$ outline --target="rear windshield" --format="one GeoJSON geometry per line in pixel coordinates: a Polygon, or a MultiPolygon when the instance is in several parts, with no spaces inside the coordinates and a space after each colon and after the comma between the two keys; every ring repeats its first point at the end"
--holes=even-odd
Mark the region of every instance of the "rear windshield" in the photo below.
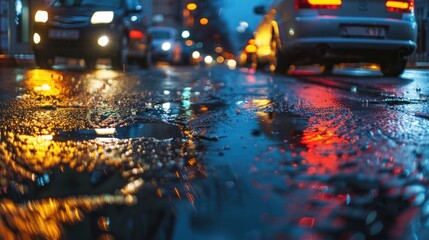
{"type": "Polygon", "coordinates": [[[116,8],[120,7],[121,3],[121,0],[70,0],[55,0],[52,5],[54,7],[105,7],[109,7],[116,8]]]}

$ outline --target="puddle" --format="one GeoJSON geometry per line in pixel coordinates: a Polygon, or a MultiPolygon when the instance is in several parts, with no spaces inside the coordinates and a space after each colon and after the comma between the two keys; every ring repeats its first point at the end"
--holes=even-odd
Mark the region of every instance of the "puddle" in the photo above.
{"type": "Polygon", "coordinates": [[[116,128],[116,133],[114,136],[119,139],[136,138],[145,137],[149,137],[159,139],[180,138],[182,137],[182,133],[178,126],[164,123],[146,123],[144,124],[140,124],[134,125],[118,128],[116,128]]]}
{"type": "Polygon", "coordinates": [[[80,130],[72,132],[67,132],[54,136],[54,140],[60,141],[73,140],[87,140],[94,139],[100,137],[109,137],[119,139],[142,138],[142,137],[159,139],[159,140],[175,138],[179,138],[183,137],[181,130],[178,126],[164,123],[142,123],[123,127],[100,129],[89,129],[80,130]]]}
{"type": "MultiPolygon", "coordinates": [[[[257,112],[260,129],[268,138],[277,141],[290,142],[299,143],[305,129],[307,128],[308,118],[303,117],[298,115],[287,112],[280,113],[272,112],[257,112]]],[[[259,130],[254,130],[253,135],[258,134],[259,130]]]]}

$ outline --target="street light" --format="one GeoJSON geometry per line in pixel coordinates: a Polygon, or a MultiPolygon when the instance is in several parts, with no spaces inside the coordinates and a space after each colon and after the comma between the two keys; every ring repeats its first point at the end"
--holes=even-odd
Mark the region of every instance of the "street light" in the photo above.
{"type": "Polygon", "coordinates": [[[182,38],[186,39],[190,37],[190,34],[189,30],[183,30],[181,34],[182,38]]]}
{"type": "Polygon", "coordinates": [[[197,5],[194,3],[188,3],[186,7],[189,11],[192,11],[197,9],[197,5]]]}
{"type": "Polygon", "coordinates": [[[208,20],[208,19],[204,17],[200,19],[200,24],[203,25],[207,25],[209,21],[208,20]]]}

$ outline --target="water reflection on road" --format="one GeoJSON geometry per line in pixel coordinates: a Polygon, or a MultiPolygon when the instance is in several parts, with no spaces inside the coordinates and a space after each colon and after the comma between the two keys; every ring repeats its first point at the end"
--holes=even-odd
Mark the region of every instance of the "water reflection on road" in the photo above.
{"type": "Polygon", "coordinates": [[[172,225],[168,222],[163,224],[173,214],[161,199],[171,197],[178,198],[179,190],[165,191],[163,185],[168,182],[178,182],[198,174],[199,170],[194,158],[193,141],[191,136],[186,136],[184,126],[169,123],[171,114],[162,102],[171,99],[157,97],[153,90],[144,90],[145,79],[106,70],[86,73],[36,70],[27,70],[16,86],[15,98],[9,98],[1,103],[0,152],[0,185],[1,189],[0,211],[2,218],[0,222],[0,231],[5,239],[75,239],[73,233],[77,238],[90,239],[132,239],[138,236],[150,239],[169,231],[172,225]],[[112,211],[111,205],[122,206],[145,212],[151,219],[142,222],[137,218],[125,214],[126,210],[119,213],[112,211]],[[86,230],[78,234],[68,230],[67,225],[77,225],[86,230]],[[124,233],[121,219],[127,225],[124,233]],[[148,196],[143,195],[149,191],[148,196]]]}
{"type": "MultiPolygon", "coordinates": [[[[419,210],[424,210],[426,205],[425,188],[427,181],[426,159],[428,155],[427,146],[428,122],[414,113],[429,113],[427,102],[420,96],[428,93],[428,88],[416,94],[415,87],[423,84],[418,74],[407,73],[402,79],[387,79],[375,76],[358,77],[346,74],[338,74],[334,76],[322,76],[317,73],[295,73],[292,77],[270,76],[246,71],[235,71],[236,75],[219,77],[234,87],[224,93],[232,97],[230,102],[235,107],[222,122],[221,127],[211,134],[224,137],[219,143],[209,144],[210,159],[214,169],[231,166],[235,186],[249,185],[249,189],[256,189],[259,195],[245,194],[253,199],[243,198],[238,207],[244,213],[249,207],[257,217],[256,223],[244,217],[242,221],[249,225],[246,233],[255,238],[306,239],[405,239],[417,237],[420,233],[416,228],[425,222],[419,222],[419,210]]],[[[225,209],[218,208],[211,213],[220,216],[225,209]]]]}
{"type": "Polygon", "coordinates": [[[417,228],[426,224],[427,214],[428,138],[429,130],[426,116],[429,112],[422,73],[408,71],[401,79],[388,79],[370,75],[359,77],[340,72],[333,76],[325,76],[312,72],[298,72],[291,76],[275,76],[247,69],[228,70],[221,67],[209,69],[162,68],[124,73],[104,70],[90,72],[29,69],[25,71],[12,83],[1,82],[10,89],[1,90],[4,101],[0,102],[0,231],[6,239],[190,239],[401,239],[419,236],[417,228]]]}

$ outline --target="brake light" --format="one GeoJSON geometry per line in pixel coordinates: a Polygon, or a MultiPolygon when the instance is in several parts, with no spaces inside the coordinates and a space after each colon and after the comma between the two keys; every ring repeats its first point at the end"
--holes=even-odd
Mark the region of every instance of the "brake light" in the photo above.
{"type": "Polygon", "coordinates": [[[295,9],[336,9],[340,8],[342,4],[342,0],[296,0],[295,3],[295,9]]]}
{"type": "Polygon", "coordinates": [[[131,30],[129,33],[129,37],[132,39],[142,39],[144,38],[144,34],[140,31],[136,30],[131,30]]]}
{"type": "Polygon", "coordinates": [[[408,13],[412,12],[412,11],[414,7],[414,0],[387,0],[385,5],[387,10],[391,12],[408,13]]]}

